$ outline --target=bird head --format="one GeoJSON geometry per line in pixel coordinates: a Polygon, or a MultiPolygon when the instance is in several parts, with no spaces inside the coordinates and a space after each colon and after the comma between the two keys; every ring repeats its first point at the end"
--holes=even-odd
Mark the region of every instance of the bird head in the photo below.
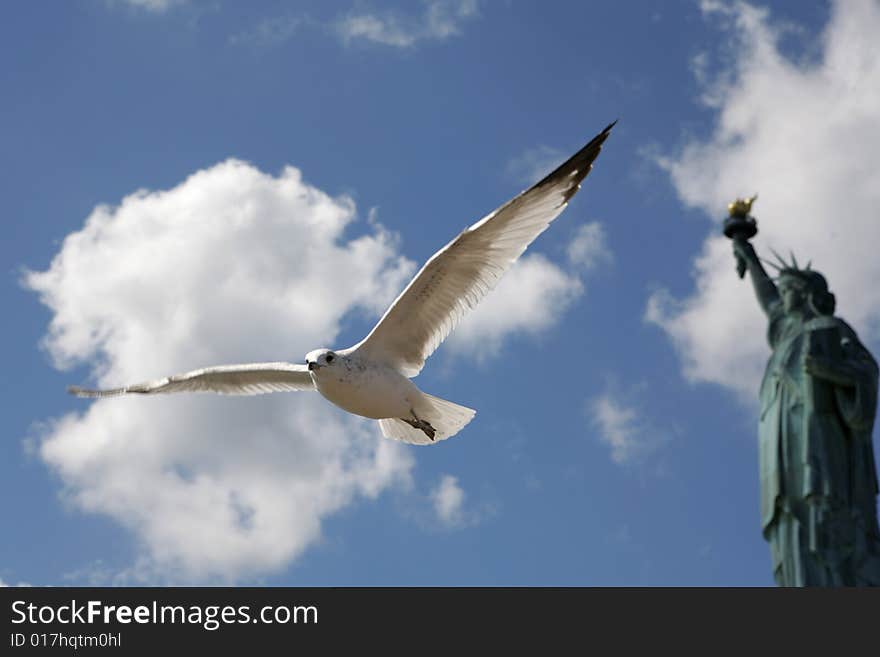
{"type": "Polygon", "coordinates": [[[316,371],[326,367],[332,367],[336,365],[341,358],[338,354],[331,350],[322,348],[309,352],[306,356],[306,363],[310,372],[316,371]]]}

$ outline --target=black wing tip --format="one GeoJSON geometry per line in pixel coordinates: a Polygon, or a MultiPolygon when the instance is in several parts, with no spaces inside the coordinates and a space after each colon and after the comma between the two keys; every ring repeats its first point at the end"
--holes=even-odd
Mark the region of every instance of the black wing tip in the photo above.
{"type": "Polygon", "coordinates": [[[616,119],[609,124],[581,150],[584,151],[589,150],[591,146],[600,147],[610,134],[612,130],[616,125],[620,119],[616,119]]]}
{"type": "Polygon", "coordinates": [[[592,163],[598,156],[605,141],[618,121],[617,119],[608,125],[577,152],[557,168],[533,186],[540,187],[555,182],[561,178],[568,176],[573,176],[573,183],[564,195],[564,201],[568,202],[579,189],[580,184],[592,168],[592,163]]]}

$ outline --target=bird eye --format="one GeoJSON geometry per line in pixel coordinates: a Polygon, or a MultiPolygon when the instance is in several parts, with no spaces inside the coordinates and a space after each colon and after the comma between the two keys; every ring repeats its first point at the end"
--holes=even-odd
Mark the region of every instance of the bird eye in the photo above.
{"type": "Polygon", "coordinates": [[[331,363],[334,359],[334,355],[332,354],[328,354],[326,357],[326,361],[327,363],[331,363]]]}

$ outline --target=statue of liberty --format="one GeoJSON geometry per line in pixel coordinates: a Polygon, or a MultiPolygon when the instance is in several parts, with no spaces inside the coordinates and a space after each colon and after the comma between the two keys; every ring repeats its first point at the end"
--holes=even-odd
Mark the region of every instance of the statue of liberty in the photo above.
{"type": "Polygon", "coordinates": [[[758,300],[769,321],[767,336],[772,352],[760,387],[759,450],[762,531],[770,546],[774,577],[779,586],[880,586],[880,531],[878,527],[876,499],[878,487],[872,437],[878,394],[878,364],[846,322],[834,316],[835,299],[822,275],[810,267],[800,268],[793,255],[789,264],[776,254],[778,275],[775,281],[769,277],[748,238],[757,232],[755,219],[748,215],[754,198],[730,204],[724,232],[732,239],[740,277],[748,270],[758,300]]]}

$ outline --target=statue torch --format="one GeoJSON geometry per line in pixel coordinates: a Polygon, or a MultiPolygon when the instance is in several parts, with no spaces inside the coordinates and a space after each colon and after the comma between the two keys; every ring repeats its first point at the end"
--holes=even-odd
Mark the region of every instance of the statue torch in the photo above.
{"type": "MultiPolygon", "coordinates": [[[[724,235],[733,240],[747,241],[758,233],[756,219],[749,214],[753,203],[757,197],[757,193],[750,198],[746,199],[737,199],[728,205],[729,216],[725,220],[723,226],[724,235]]],[[[739,277],[743,279],[746,269],[746,262],[738,255],[737,260],[737,270],[739,277]]]]}

